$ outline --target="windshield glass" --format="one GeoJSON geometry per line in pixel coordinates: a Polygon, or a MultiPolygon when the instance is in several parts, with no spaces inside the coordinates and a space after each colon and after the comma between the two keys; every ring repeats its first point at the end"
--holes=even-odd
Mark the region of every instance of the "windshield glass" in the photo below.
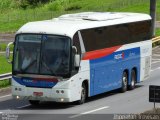
{"type": "Polygon", "coordinates": [[[14,64],[13,71],[17,73],[33,74],[50,75],[63,76],[69,74],[70,56],[70,40],[68,37],[52,35],[37,35],[31,34],[33,35],[25,34],[26,35],[21,34],[23,35],[19,35],[16,37],[16,41],[14,55],[14,64]]]}

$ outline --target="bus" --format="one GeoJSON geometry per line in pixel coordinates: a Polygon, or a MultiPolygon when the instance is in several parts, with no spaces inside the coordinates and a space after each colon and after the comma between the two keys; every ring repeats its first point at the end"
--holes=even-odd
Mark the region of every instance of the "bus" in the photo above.
{"type": "MultiPolygon", "coordinates": [[[[149,15],[140,13],[114,12],[81,12],[83,13],[78,13],[62,15],[59,17],[49,20],[30,22],[21,27],[17,32],[15,37],[13,55],[12,63],[12,95],[14,99],[27,100],[33,105],[37,105],[43,101],[66,102],[72,102],[76,101],[80,104],[84,103],[88,97],[94,96],[106,92],[118,89],[122,92],[133,89],[135,88],[135,84],[145,80],[149,77],[150,73],[151,65],[152,43],[151,38],[151,18],[149,15]]],[[[7,47],[6,54],[9,61],[10,58],[10,52],[9,48],[12,43],[9,43],[7,47]]]]}

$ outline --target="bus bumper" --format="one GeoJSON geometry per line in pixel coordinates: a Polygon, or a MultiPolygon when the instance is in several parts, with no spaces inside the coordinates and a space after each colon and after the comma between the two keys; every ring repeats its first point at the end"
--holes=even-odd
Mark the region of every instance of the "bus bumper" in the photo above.
{"type": "Polygon", "coordinates": [[[71,97],[70,90],[68,89],[60,89],[50,88],[52,89],[46,88],[38,88],[24,87],[12,86],[12,94],[13,98],[23,100],[34,100],[47,101],[62,102],[73,102],[74,100],[73,101],[71,97]]]}

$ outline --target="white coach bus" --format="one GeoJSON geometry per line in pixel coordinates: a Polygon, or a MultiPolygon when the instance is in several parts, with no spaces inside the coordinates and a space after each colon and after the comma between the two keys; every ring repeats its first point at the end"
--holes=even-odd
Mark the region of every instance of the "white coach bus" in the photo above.
{"type": "MultiPolygon", "coordinates": [[[[27,100],[33,105],[37,105],[42,101],[69,102],[77,101],[81,104],[85,102],[86,98],[112,90],[119,89],[123,92],[130,89],[135,89],[135,84],[144,80],[149,76],[151,67],[151,54],[152,50],[151,33],[151,18],[148,14],[132,13],[102,12],[85,12],[81,13],[63,15],[57,18],[50,20],[34,22],[30,22],[21,27],[17,32],[15,37],[14,46],[12,66],[12,93],[13,97],[18,99],[27,100]]],[[[7,56],[9,59],[9,49],[10,43],[7,48],[7,56]]]]}

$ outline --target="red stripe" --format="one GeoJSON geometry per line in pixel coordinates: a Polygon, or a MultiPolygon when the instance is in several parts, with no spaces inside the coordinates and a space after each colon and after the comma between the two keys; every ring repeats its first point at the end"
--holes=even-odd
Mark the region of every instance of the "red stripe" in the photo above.
{"type": "Polygon", "coordinates": [[[120,48],[122,46],[114,46],[116,47],[107,48],[93,51],[87,52],[85,54],[83,58],[83,60],[90,60],[100,58],[111,54],[120,48]]]}

